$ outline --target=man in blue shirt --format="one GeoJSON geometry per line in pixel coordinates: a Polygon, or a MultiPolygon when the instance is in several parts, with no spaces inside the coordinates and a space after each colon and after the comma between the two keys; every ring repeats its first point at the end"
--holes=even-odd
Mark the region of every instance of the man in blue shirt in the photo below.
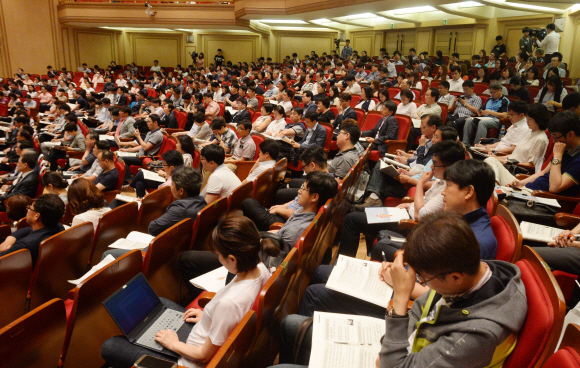
{"type": "Polygon", "coordinates": [[[351,46],[350,45],[350,40],[348,39],[346,40],[346,44],[343,48],[341,54],[342,59],[345,60],[349,59],[352,55],[353,54],[353,50],[351,46]]]}
{"type": "Polygon", "coordinates": [[[507,113],[509,104],[509,100],[502,94],[502,86],[499,82],[495,82],[490,85],[489,90],[491,94],[491,98],[488,99],[485,105],[478,113],[479,117],[472,118],[468,118],[465,123],[462,142],[467,145],[470,145],[481,142],[479,141],[487,136],[487,130],[490,128],[494,128],[498,129],[501,127],[500,118],[507,118],[507,113]],[[473,130],[476,130],[475,138],[472,142],[471,138],[473,130]]]}

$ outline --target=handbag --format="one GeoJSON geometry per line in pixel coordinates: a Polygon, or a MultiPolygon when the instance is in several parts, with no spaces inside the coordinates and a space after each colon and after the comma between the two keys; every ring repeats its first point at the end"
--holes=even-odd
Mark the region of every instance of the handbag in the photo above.
{"type": "Polygon", "coordinates": [[[545,226],[558,227],[553,216],[558,212],[557,208],[532,201],[528,201],[514,197],[510,197],[503,202],[507,202],[508,208],[516,218],[518,222],[526,221],[528,222],[545,225],[545,226]]]}

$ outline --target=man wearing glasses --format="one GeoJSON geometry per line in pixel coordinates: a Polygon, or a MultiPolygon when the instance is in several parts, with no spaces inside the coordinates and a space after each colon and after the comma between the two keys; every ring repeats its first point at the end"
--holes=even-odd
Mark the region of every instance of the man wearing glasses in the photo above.
{"type": "Polygon", "coordinates": [[[58,195],[50,194],[45,194],[37,199],[32,204],[27,207],[26,222],[31,226],[16,231],[6,238],[0,246],[0,257],[21,249],[28,249],[31,254],[33,267],[38,257],[39,246],[42,241],[64,230],[63,226],[60,222],[65,210],[65,205],[58,195]]]}
{"type": "Polygon", "coordinates": [[[473,145],[474,143],[479,143],[479,141],[487,136],[487,130],[493,128],[500,130],[501,126],[500,119],[508,117],[508,111],[509,101],[502,93],[502,86],[499,82],[495,82],[490,85],[489,89],[492,97],[487,100],[485,106],[478,113],[478,117],[468,118],[465,123],[462,142],[467,145],[473,145]],[[474,140],[471,140],[473,130],[476,130],[475,136],[474,140]]]}
{"type": "Polygon", "coordinates": [[[233,154],[231,157],[227,157],[224,162],[233,172],[237,172],[237,166],[234,164],[239,161],[252,161],[256,152],[256,146],[251,136],[252,124],[248,118],[238,123],[237,130],[239,138],[235,141],[233,149],[233,154]]]}
{"type": "Polygon", "coordinates": [[[37,164],[37,153],[32,150],[25,150],[21,155],[16,165],[16,169],[18,173],[11,186],[3,186],[2,189],[4,192],[0,197],[0,212],[5,212],[6,208],[4,202],[10,197],[21,194],[33,198],[35,197],[39,182],[37,172],[33,171],[37,164]]]}

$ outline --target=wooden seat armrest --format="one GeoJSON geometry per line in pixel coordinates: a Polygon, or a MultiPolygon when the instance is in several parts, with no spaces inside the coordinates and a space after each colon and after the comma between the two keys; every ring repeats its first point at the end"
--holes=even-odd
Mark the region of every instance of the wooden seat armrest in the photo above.
{"type": "Polygon", "coordinates": [[[233,164],[237,166],[237,170],[236,174],[241,181],[245,180],[248,176],[250,173],[250,171],[254,165],[256,161],[237,161],[233,164]]]}
{"type": "Polygon", "coordinates": [[[554,215],[554,217],[555,221],[558,226],[565,229],[571,229],[573,228],[580,223],[580,215],[577,215],[565,213],[558,213],[554,215]]]}
{"type": "Polygon", "coordinates": [[[225,156],[226,158],[231,157],[234,155],[232,154],[226,154],[225,156]]]}
{"type": "Polygon", "coordinates": [[[167,128],[166,127],[165,132],[168,136],[170,136],[174,133],[180,132],[184,132],[186,130],[182,129],[171,128],[167,128]]]}
{"type": "Polygon", "coordinates": [[[205,308],[205,307],[213,298],[216,294],[217,293],[211,292],[207,292],[198,300],[198,304],[201,308],[205,308]]]}
{"type": "Polygon", "coordinates": [[[411,220],[401,220],[399,223],[399,230],[403,231],[405,230],[409,230],[415,227],[418,223],[417,221],[411,220]]]}
{"type": "Polygon", "coordinates": [[[531,175],[519,174],[517,176],[516,174],[516,179],[519,180],[523,180],[529,177],[531,175]]]}
{"type": "Polygon", "coordinates": [[[408,143],[406,140],[385,140],[385,144],[388,145],[388,153],[393,154],[395,154],[397,150],[402,149],[400,150],[405,150],[406,147],[408,143]]]}
{"type": "Polygon", "coordinates": [[[276,222],[272,224],[271,224],[269,228],[269,230],[277,230],[281,229],[281,227],[285,224],[281,222],[276,222]]]}
{"type": "Polygon", "coordinates": [[[133,141],[133,138],[119,138],[119,141],[122,142],[129,142],[133,141]]]}
{"type": "Polygon", "coordinates": [[[402,199],[401,203],[413,203],[414,201],[414,197],[409,197],[407,196],[402,199]]]}
{"type": "Polygon", "coordinates": [[[69,291],[67,295],[67,298],[73,300],[74,300],[75,293],[75,289],[77,288],[74,288],[70,290],[69,291]]]}
{"type": "Polygon", "coordinates": [[[84,151],[67,150],[66,153],[66,155],[69,157],[67,158],[81,159],[84,154],[84,151]]]}

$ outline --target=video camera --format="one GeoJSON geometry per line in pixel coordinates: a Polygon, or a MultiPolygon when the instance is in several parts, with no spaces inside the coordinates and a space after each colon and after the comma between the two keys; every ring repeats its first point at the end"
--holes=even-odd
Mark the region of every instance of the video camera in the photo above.
{"type": "Polygon", "coordinates": [[[535,37],[539,40],[541,41],[546,37],[547,33],[546,29],[540,29],[542,28],[537,29],[533,29],[529,28],[529,31],[530,37],[535,37]]]}
{"type": "Polygon", "coordinates": [[[193,60],[195,62],[197,58],[200,55],[196,52],[194,51],[190,53],[189,53],[193,60]]]}
{"type": "Polygon", "coordinates": [[[339,49],[340,47],[341,39],[336,39],[335,37],[334,42],[336,46],[336,49],[339,49]]]}

